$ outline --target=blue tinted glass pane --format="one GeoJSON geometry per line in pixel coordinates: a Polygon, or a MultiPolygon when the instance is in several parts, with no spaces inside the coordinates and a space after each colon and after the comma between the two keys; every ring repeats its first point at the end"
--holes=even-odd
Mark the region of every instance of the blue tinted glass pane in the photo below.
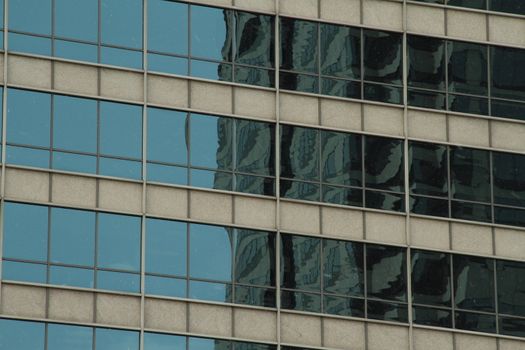
{"type": "Polygon", "coordinates": [[[51,35],[51,0],[9,0],[9,29],[46,35],[51,35]]]}
{"type": "Polygon", "coordinates": [[[140,276],[136,274],[115,272],[106,271],[98,270],[97,273],[96,288],[116,291],[129,292],[134,292],[138,293],[140,290],[140,276]]]}
{"type": "Polygon", "coordinates": [[[36,167],[47,168],[49,167],[49,151],[27,148],[23,147],[7,146],[7,158],[6,162],[9,164],[13,164],[36,167]]]}
{"type": "Polygon", "coordinates": [[[142,167],[141,162],[116,159],[101,157],[99,164],[99,173],[102,175],[135,179],[141,179],[142,167]]]}
{"type": "Polygon", "coordinates": [[[191,145],[190,150],[191,164],[197,166],[201,166],[209,168],[232,169],[233,144],[233,131],[231,119],[197,114],[191,114],[191,145]]]}
{"type": "Polygon", "coordinates": [[[94,271],[89,269],[76,268],[57,266],[51,266],[50,269],[49,283],[57,285],[63,285],[79,287],[88,288],[94,288],[94,271]]]}
{"type": "Polygon", "coordinates": [[[150,0],[148,3],[148,16],[150,19],[148,22],[148,48],[151,50],[169,53],[174,53],[183,55],[187,55],[188,51],[188,5],[171,1],[159,0],[150,0]]]}
{"type": "Polygon", "coordinates": [[[232,173],[217,172],[205,170],[193,169],[191,171],[191,186],[197,187],[218,189],[225,190],[232,190],[232,173]]]}
{"type": "Polygon", "coordinates": [[[229,228],[218,226],[190,224],[190,276],[194,278],[202,278],[214,280],[231,281],[232,250],[231,243],[231,233],[229,228]]]}
{"type": "Polygon", "coordinates": [[[9,280],[29,282],[38,283],[46,283],[46,265],[26,263],[13,262],[9,261],[3,261],[2,276],[2,280],[9,280]]]}
{"type": "Polygon", "coordinates": [[[139,217],[101,213],[98,215],[98,266],[101,267],[125,270],[134,271],[139,271],[140,267],[140,243],[141,221],[139,217]]]}
{"type": "Polygon", "coordinates": [[[7,135],[7,141],[11,143],[17,143],[45,147],[49,147],[50,143],[50,125],[51,99],[49,94],[45,93],[39,93],[25,90],[9,89],[8,93],[7,116],[8,120],[7,135]]]}
{"type": "Polygon", "coordinates": [[[47,331],[47,350],[66,350],[70,349],[81,350],[92,350],[93,328],[58,324],[49,324],[47,331]]]}
{"type": "Polygon", "coordinates": [[[232,67],[230,64],[222,63],[211,62],[205,61],[191,60],[191,76],[207,79],[225,81],[232,81],[232,67]]]}
{"type": "Polygon", "coordinates": [[[146,294],[185,298],[186,294],[186,280],[153,276],[146,276],[146,294]]]}
{"type": "MultiPolygon", "coordinates": [[[[219,349],[224,350],[231,350],[231,342],[223,340],[215,339],[200,338],[192,337],[188,337],[188,350],[215,350],[219,349]]],[[[296,350],[301,350],[299,349],[293,349],[296,350]]]]}
{"type": "Polygon", "coordinates": [[[187,242],[186,238],[187,234],[187,224],[182,222],[154,219],[146,219],[146,272],[183,276],[186,275],[186,254],[187,242]]]}
{"type": "Polygon", "coordinates": [[[43,261],[47,261],[47,256],[48,208],[43,206],[30,205],[14,203],[6,203],[4,209],[4,231],[3,254],[4,258],[12,258],[43,261]]]}
{"type": "Polygon", "coordinates": [[[182,75],[188,75],[188,59],[171,56],[161,55],[149,53],[148,56],[148,70],[173,74],[182,75]]]}
{"type": "Polygon", "coordinates": [[[231,11],[222,9],[200,6],[191,6],[191,52],[192,56],[227,61],[231,61],[231,11]]]}
{"type": "Polygon", "coordinates": [[[27,35],[13,33],[9,33],[9,50],[12,51],[22,52],[49,56],[51,55],[51,39],[27,35]]]}
{"type": "Polygon", "coordinates": [[[98,61],[98,49],[96,45],[85,44],[67,41],[59,40],[55,40],[54,56],[74,60],[85,61],[97,63],[98,61]]]}
{"type": "Polygon", "coordinates": [[[97,101],[88,99],[56,95],[54,98],[53,146],[60,149],[96,153],[97,147],[97,101]]]}
{"type": "Polygon", "coordinates": [[[51,208],[50,261],[56,263],[90,266],[94,266],[95,225],[95,213],[93,212],[60,208],[51,208]]]}
{"type": "Polygon", "coordinates": [[[55,35],[61,37],[71,38],[95,42],[97,41],[98,33],[98,1],[72,0],[55,0],[55,35]]]}
{"type": "Polygon", "coordinates": [[[98,350],[139,350],[139,332],[131,331],[117,330],[100,328],[96,328],[95,331],[96,344],[95,347],[98,350]]]}
{"type": "Polygon", "coordinates": [[[53,160],[52,158],[53,169],[57,169],[67,171],[87,173],[96,173],[96,157],[69,153],[59,152],[53,152],[53,160]]]}
{"type": "Polygon", "coordinates": [[[142,52],[115,48],[102,46],[101,49],[101,54],[100,63],[111,65],[122,66],[130,68],[138,69],[142,69],[142,52]]]}
{"type": "Polygon", "coordinates": [[[187,168],[174,166],[170,166],[151,163],[147,163],[147,173],[148,181],[160,182],[176,184],[187,185],[187,168]]]}
{"type": "Polygon", "coordinates": [[[45,345],[45,324],[43,323],[20,321],[4,319],[0,319],[0,349],[4,350],[43,350],[45,345]]]}
{"type": "Polygon", "coordinates": [[[135,158],[141,158],[142,148],[142,108],[138,106],[118,103],[106,102],[100,102],[100,150],[102,154],[107,155],[135,158]]]}
{"type": "Polygon", "coordinates": [[[101,0],[101,26],[102,30],[101,34],[103,43],[139,49],[142,48],[142,22],[143,18],[142,11],[142,0],[127,0],[124,6],[121,0],[101,0]]]}
{"type": "Polygon", "coordinates": [[[149,333],[145,332],[144,335],[144,350],[186,350],[186,337],[182,336],[169,335],[165,334],[149,333]]]}
{"type": "Polygon", "coordinates": [[[220,283],[214,283],[195,281],[190,281],[189,290],[189,298],[194,299],[211,301],[222,302],[232,302],[232,290],[231,285],[224,284],[220,283]]]}
{"type": "Polygon", "coordinates": [[[151,161],[156,161],[179,164],[187,164],[187,146],[186,133],[187,113],[169,110],[154,108],[148,108],[148,115],[147,130],[148,134],[147,141],[147,159],[151,161]]]}

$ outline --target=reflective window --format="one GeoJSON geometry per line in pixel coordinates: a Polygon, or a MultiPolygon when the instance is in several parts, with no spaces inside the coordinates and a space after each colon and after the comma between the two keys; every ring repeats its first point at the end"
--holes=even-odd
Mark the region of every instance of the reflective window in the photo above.
{"type": "Polygon", "coordinates": [[[44,35],[51,35],[51,0],[11,0],[9,3],[9,25],[10,29],[22,32],[26,32],[44,35]],[[29,12],[28,9],[32,9],[29,12]]]}
{"type": "Polygon", "coordinates": [[[43,323],[22,321],[7,319],[0,319],[0,345],[2,349],[33,350],[45,350],[45,326],[43,323]]]}
{"type": "Polygon", "coordinates": [[[89,327],[76,326],[56,324],[48,324],[47,331],[47,350],[64,350],[68,349],[89,350],[93,350],[93,328],[89,327]]]}
{"type": "Polygon", "coordinates": [[[150,51],[158,51],[158,52],[184,55],[188,55],[188,5],[166,0],[152,0],[148,2],[148,15],[156,20],[152,21],[148,21],[148,47],[150,51]]]}
{"type": "Polygon", "coordinates": [[[55,35],[59,37],[76,39],[85,41],[96,42],[98,39],[98,3],[95,1],[71,0],[55,0],[55,35]]]}
{"type": "Polygon", "coordinates": [[[101,0],[101,34],[102,42],[106,44],[138,49],[142,48],[142,2],[139,0],[129,0],[124,7],[118,0],[101,0]]]}

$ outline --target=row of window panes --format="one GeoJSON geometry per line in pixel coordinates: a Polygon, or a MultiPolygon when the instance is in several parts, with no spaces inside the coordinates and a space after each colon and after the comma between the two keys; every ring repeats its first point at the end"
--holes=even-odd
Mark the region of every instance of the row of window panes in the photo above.
{"type": "Polygon", "coordinates": [[[454,6],[485,10],[515,14],[521,15],[525,15],[525,3],[520,0],[413,0],[422,2],[440,4],[445,4],[450,6],[454,6]]]}
{"type": "MultiPolygon", "coordinates": [[[[163,0],[150,0],[148,12],[155,20],[148,22],[148,70],[272,87],[274,83],[274,63],[275,18],[270,16],[163,0]]],[[[284,89],[401,104],[403,100],[403,54],[401,34],[282,17],[280,21],[280,88],[284,89]]],[[[525,50],[410,35],[407,42],[408,62],[408,104],[414,106],[521,119],[525,113],[525,81],[522,62],[525,58],[525,50]]],[[[116,0],[10,0],[10,50],[57,56],[66,58],[142,68],[142,2],[133,0],[124,11],[116,0]],[[26,13],[27,1],[37,10],[26,13]]]]}
{"type": "MultiPolygon", "coordinates": [[[[11,319],[0,319],[0,350],[73,350],[140,350],[140,332],[136,331],[96,327],[27,321],[11,319]]],[[[144,344],[143,350],[152,350],[167,349],[174,350],[277,350],[277,345],[242,342],[208,338],[193,337],[149,332],[144,332],[143,339],[144,344]]]]}
{"type": "MultiPolygon", "coordinates": [[[[276,307],[276,282],[281,286],[281,306],[286,309],[401,322],[408,322],[407,248],[285,234],[281,234],[280,251],[276,251],[276,234],[269,232],[147,218],[145,240],[145,294],[196,299],[271,307],[276,307]],[[280,259],[280,281],[276,281],[276,258],[280,259]]],[[[7,202],[4,209],[3,278],[8,280],[134,292],[140,292],[141,221],[139,217],[7,202]]],[[[414,323],[521,336],[525,336],[525,263],[413,249],[410,263],[414,323]]]]}

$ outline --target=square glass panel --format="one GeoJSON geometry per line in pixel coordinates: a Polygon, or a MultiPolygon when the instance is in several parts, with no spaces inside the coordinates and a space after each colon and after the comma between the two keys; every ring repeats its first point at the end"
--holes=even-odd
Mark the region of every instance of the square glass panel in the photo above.
{"type": "Polygon", "coordinates": [[[516,209],[512,208],[496,207],[495,205],[494,210],[494,222],[499,224],[508,225],[512,225],[525,227],[525,210],[516,209]]]}
{"type": "Polygon", "coordinates": [[[487,222],[492,222],[492,217],[491,206],[483,204],[467,202],[462,202],[453,200],[451,207],[451,217],[454,218],[468,220],[487,222]]]}
{"type": "Polygon", "coordinates": [[[449,94],[448,97],[448,110],[465,113],[477,114],[488,115],[488,99],[486,98],[465,95],[449,94]]]}
{"type": "Polygon", "coordinates": [[[105,155],[135,158],[141,158],[142,152],[142,107],[134,105],[102,101],[100,104],[100,152],[105,155]]]}
{"type": "Polygon", "coordinates": [[[143,4],[141,0],[127,0],[126,6],[122,6],[122,2],[118,0],[101,0],[101,37],[102,43],[107,44],[138,49],[142,49],[143,9],[143,4]]]}
{"type": "Polygon", "coordinates": [[[445,217],[449,217],[449,204],[448,199],[438,199],[429,197],[415,196],[410,196],[410,211],[415,214],[428,215],[432,216],[445,217]]]}
{"type": "Polygon", "coordinates": [[[188,171],[186,167],[182,167],[152,163],[148,162],[147,167],[147,173],[148,181],[168,183],[175,184],[184,185],[188,185],[188,171]]]}
{"type": "Polygon", "coordinates": [[[335,186],[322,185],[322,197],[321,201],[328,203],[344,205],[362,207],[363,205],[363,190],[360,188],[355,188],[335,186]]]}
{"type": "Polygon", "coordinates": [[[525,103],[499,100],[495,99],[491,99],[491,116],[501,117],[519,120],[525,120],[525,103]]]}
{"type": "Polygon", "coordinates": [[[321,78],[321,94],[325,95],[342,97],[346,98],[361,99],[361,83],[357,81],[337,79],[321,78]]]}
{"type": "Polygon", "coordinates": [[[52,54],[51,49],[51,39],[47,38],[15,33],[9,32],[9,50],[14,52],[18,52],[29,53],[39,55],[49,56],[52,54]]]}
{"type": "Polygon", "coordinates": [[[100,63],[110,65],[120,66],[135,69],[143,69],[143,56],[141,51],[116,48],[112,47],[102,46],[100,49],[100,63]]]}
{"type": "Polygon", "coordinates": [[[280,69],[291,70],[298,72],[318,73],[318,36],[319,24],[315,22],[281,17],[280,20],[280,69]]]}
{"type": "Polygon", "coordinates": [[[406,277],[406,250],[402,248],[376,245],[366,245],[366,253],[367,287],[368,296],[383,299],[389,300],[406,301],[407,288],[406,277]]]}
{"type": "Polygon", "coordinates": [[[379,137],[365,136],[365,168],[366,186],[372,188],[395,191],[404,191],[404,169],[403,165],[404,153],[402,140],[379,137]]]}
{"type": "Polygon", "coordinates": [[[191,114],[190,139],[190,157],[192,166],[200,166],[215,169],[232,169],[233,157],[233,124],[232,119],[228,118],[197,114],[191,114]]]}
{"type": "Polygon", "coordinates": [[[410,106],[435,109],[441,110],[445,110],[447,107],[446,101],[446,97],[444,93],[438,93],[426,91],[421,90],[409,89],[407,94],[408,104],[410,106]]]}
{"type": "Polygon", "coordinates": [[[493,11],[510,13],[517,14],[525,15],[525,3],[519,0],[489,0],[489,10],[493,11]]]}
{"type": "Polygon", "coordinates": [[[410,142],[409,146],[410,172],[409,176],[410,180],[410,193],[435,196],[447,196],[448,192],[448,154],[446,146],[436,144],[417,142],[410,142]]]}
{"type": "Polygon", "coordinates": [[[227,81],[229,82],[233,80],[232,75],[233,74],[232,65],[228,63],[223,63],[207,61],[204,61],[192,59],[191,64],[190,75],[196,77],[206,79],[223,81],[227,81]]]}
{"type": "Polygon", "coordinates": [[[208,279],[218,281],[232,281],[232,229],[227,227],[196,224],[190,224],[190,253],[190,277],[197,278],[208,279]]]}
{"type": "Polygon", "coordinates": [[[69,349],[82,350],[92,350],[93,346],[93,328],[91,327],[75,326],[71,325],[57,324],[49,323],[47,327],[47,350],[65,350],[69,349]]]}
{"type": "Polygon", "coordinates": [[[417,87],[442,91],[445,90],[445,76],[446,72],[445,57],[445,40],[413,35],[409,35],[407,38],[408,62],[408,85],[417,87]]]}
{"type": "Polygon", "coordinates": [[[361,51],[361,30],[357,28],[322,23],[320,24],[321,50],[321,74],[336,77],[360,79],[361,51]]]}
{"type": "Polygon", "coordinates": [[[247,67],[236,65],[234,71],[234,82],[242,84],[254,85],[264,87],[268,87],[270,88],[275,86],[275,71],[267,69],[256,68],[252,67],[247,67]]]}
{"type": "Polygon", "coordinates": [[[463,309],[493,312],[495,304],[494,277],[494,265],[492,259],[478,257],[458,255],[453,255],[454,298],[456,306],[463,309]]]}
{"type": "Polygon", "coordinates": [[[172,1],[162,0],[150,0],[148,3],[148,50],[166,53],[188,55],[188,24],[189,8],[187,4],[172,1]]]}
{"type": "Polygon", "coordinates": [[[233,175],[228,172],[213,171],[197,169],[192,169],[190,174],[191,178],[191,186],[196,187],[216,189],[228,191],[233,191],[233,175]]]}
{"type": "Polygon", "coordinates": [[[450,310],[444,309],[438,309],[422,307],[417,306],[413,308],[413,322],[417,324],[433,326],[449,328],[452,328],[452,314],[450,310]]]}
{"type": "Polygon", "coordinates": [[[364,44],[363,54],[364,68],[364,79],[378,82],[394,84],[402,84],[402,35],[398,33],[394,33],[374,30],[363,30],[364,44]]]}
{"type": "Polygon", "coordinates": [[[239,192],[255,194],[270,196],[275,196],[275,182],[274,178],[245,175],[235,175],[234,182],[235,180],[235,186],[234,190],[239,192]]]}
{"type": "Polygon", "coordinates": [[[69,38],[86,41],[97,42],[98,38],[98,1],[72,0],[55,0],[54,4],[55,18],[55,35],[64,38],[69,38]]]}
{"type": "Polygon", "coordinates": [[[147,157],[148,161],[156,161],[183,165],[187,164],[188,143],[187,142],[187,113],[164,109],[150,107],[148,110],[148,123],[147,128],[148,132],[147,143],[147,157]]]}
{"type": "Polygon", "coordinates": [[[45,346],[45,323],[39,322],[34,322],[22,321],[7,319],[0,319],[0,343],[3,349],[30,350],[44,350],[45,346]]]}
{"type": "Polygon", "coordinates": [[[502,317],[499,322],[499,333],[506,335],[521,337],[525,337],[525,319],[521,319],[502,317]]]}
{"type": "Polygon", "coordinates": [[[400,194],[385,192],[373,191],[365,190],[365,207],[368,208],[396,211],[399,212],[404,212],[405,204],[404,194],[400,194]]]}
{"type": "Polygon", "coordinates": [[[396,104],[403,104],[403,89],[399,86],[383,85],[375,83],[365,83],[363,88],[364,94],[363,98],[367,100],[396,104]]]}
{"type": "Polygon", "coordinates": [[[363,299],[358,299],[341,297],[324,294],[323,298],[324,306],[324,312],[330,314],[342,316],[359,317],[363,318],[365,313],[365,304],[363,299]]]}
{"type": "Polygon", "coordinates": [[[51,0],[9,0],[9,29],[14,30],[44,35],[51,35],[51,13],[52,11],[51,0]]]}
{"type": "Polygon", "coordinates": [[[321,288],[321,241],[320,239],[303,236],[287,235],[281,235],[281,286],[285,288],[308,290],[320,292],[321,288]]]}
{"type": "Polygon", "coordinates": [[[485,9],[487,8],[486,3],[487,0],[445,0],[447,1],[447,5],[454,6],[464,7],[478,9],[485,9]]]}
{"type": "Polygon", "coordinates": [[[187,229],[187,224],[183,222],[146,218],[146,272],[151,273],[180,276],[186,276],[187,229]]]}
{"type": "Polygon", "coordinates": [[[139,350],[139,332],[133,331],[111,329],[101,328],[95,328],[95,337],[96,341],[95,348],[98,350],[139,350]]]}
{"type": "Polygon", "coordinates": [[[212,59],[214,60],[231,62],[232,50],[233,22],[231,10],[209,7],[192,5],[190,8],[191,14],[191,57],[212,59]]]}
{"type": "Polygon", "coordinates": [[[247,305],[262,306],[276,308],[276,293],[275,289],[254,287],[238,285],[235,285],[235,298],[234,303],[242,304],[247,305]]]}

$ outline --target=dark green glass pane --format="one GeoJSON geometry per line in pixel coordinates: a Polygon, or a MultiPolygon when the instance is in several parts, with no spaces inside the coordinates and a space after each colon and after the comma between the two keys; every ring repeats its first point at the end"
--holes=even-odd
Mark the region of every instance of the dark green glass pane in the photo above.
{"type": "Polygon", "coordinates": [[[309,21],[280,17],[280,69],[293,70],[299,72],[318,73],[318,23],[309,21]]]}
{"type": "Polygon", "coordinates": [[[363,190],[359,188],[354,188],[323,185],[322,186],[322,201],[328,203],[344,205],[363,207],[363,190]]]}
{"type": "Polygon", "coordinates": [[[494,219],[495,223],[499,224],[508,225],[512,225],[525,227],[525,210],[510,208],[499,207],[495,206],[494,209],[494,219]]]}
{"type": "Polygon", "coordinates": [[[406,301],[407,288],[406,277],[406,250],[403,248],[374,245],[366,245],[366,259],[367,281],[367,287],[368,297],[399,301],[406,301]]]}
{"type": "Polygon", "coordinates": [[[365,65],[364,70],[364,79],[383,83],[398,84],[402,84],[402,35],[398,33],[387,32],[372,30],[363,30],[364,44],[363,60],[365,65]]]}
{"type": "Polygon", "coordinates": [[[413,309],[413,322],[416,324],[441,327],[452,328],[452,314],[450,310],[438,309],[430,308],[415,306],[413,309]]]}
{"type": "Polygon", "coordinates": [[[248,173],[273,176],[275,173],[275,129],[274,124],[238,119],[235,120],[236,126],[236,170],[244,173],[248,173]]]}
{"type": "Polygon", "coordinates": [[[403,145],[403,141],[396,139],[371,136],[365,136],[365,166],[366,186],[371,188],[395,191],[404,191],[403,145]]]}
{"type": "Polygon", "coordinates": [[[234,235],[235,238],[234,243],[235,264],[234,268],[235,272],[235,281],[240,283],[264,286],[275,286],[275,235],[267,232],[242,229],[236,229],[234,235]]]}
{"type": "Polygon", "coordinates": [[[447,147],[442,145],[418,142],[410,142],[409,147],[409,152],[410,172],[409,176],[410,182],[410,192],[415,194],[437,196],[447,196],[448,192],[448,160],[447,147]]]}
{"type": "Polygon", "coordinates": [[[364,309],[365,307],[363,299],[358,299],[341,297],[329,295],[324,294],[324,313],[332,314],[342,316],[360,317],[363,318],[364,316],[364,309]]]}
{"type": "Polygon", "coordinates": [[[343,295],[360,296],[364,296],[364,255],[363,244],[344,241],[334,240],[323,240],[323,276],[324,292],[343,295]]]}
{"type": "Polygon", "coordinates": [[[321,74],[337,77],[350,78],[360,78],[360,29],[338,25],[326,24],[322,23],[320,28],[321,32],[321,74]]]}
{"type": "Polygon", "coordinates": [[[311,93],[319,93],[319,81],[317,76],[308,75],[304,74],[299,74],[282,71],[280,71],[280,77],[279,86],[281,89],[311,93]]]}
{"type": "Polygon", "coordinates": [[[525,105],[524,103],[491,99],[491,116],[501,117],[519,120],[525,120],[525,105]]]}
{"type": "Polygon", "coordinates": [[[455,312],[455,328],[460,329],[481,332],[492,333],[496,333],[496,316],[492,315],[481,314],[465,312],[455,312]]]}
{"type": "MultiPolygon", "coordinates": [[[[523,63],[525,60],[525,50],[514,48],[494,46],[490,47],[491,57],[491,95],[494,97],[506,98],[518,100],[525,100],[525,67],[523,63]]],[[[517,2],[510,0],[503,0],[507,3],[517,2]]],[[[525,2],[520,2],[525,9],[525,2]]]]}
{"type": "Polygon", "coordinates": [[[502,204],[518,206],[525,206],[525,155],[497,152],[493,152],[493,165],[494,191],[494,202],[498,204],[502,204]]]}
{"type": "Polygon", "coordinates": [[[498,300],[499,313],[517,316],[525,316],[525,262],[517,262],[501,260],[497,262],[497,278],[498,300]]]}
{"type": "Polygon", "coordinates": [[[321,296],[318,294],[306,293],[290,291],[286,290],[281,290],[281,307],[284,309],[289,309],[293,310],[314,312],[318,313],[321,312],[321,296]]]}
{"type": "Polygon", "coordinates": [[[263,195],[271,196],[275,196],[275,181],[273,178],[256,176],[245,175],[241,175],[237,174],[235,177],[235,191],[246,193],[256,194],[263,195]]]}
{"type": "MultiPolygon", "coordinates": [[[[186,350],[213,350],[217,349],[226,350],[233,350],[233,342],[225,340],[206,338],[188,337],[187,345],[186,350]]],[[[156,348],[151,350],[157,350],[156,348]]],[[[168,350],[172,350],[171,348],[168,350]]],[[[178,350],[180,349],[175,349],[178,350]]]]}
{"type": "Polygon", "coordinates": [[[505,335],[521,337],[525,337],[525,319],[518,319],[502,317],[499,320],[499,333],[505,335]]]}
{"type": "Polygon", "coordinates": [[[445,0],[447,1],[447,5],[454,6],[471,8],[478,9],[486,9],[486,0],[445,0]]]}
{"type": "Polygon", "coordinates": [[[488,115],[488,99],[478,97],[462,95],[449,94],[448,99],[448,109],[452,111],[466,113],[477,114],[488,115]]]}
{"type": "Polygon", "coordinates": [[[408,97],[408,105],[418,107],[435,109],[442,110],[446,110],[446,99],[445,94],[426,91],[409,89],[407,99],[408,97]]]}
{"type": "Polygon", "coordinates": [[[274,16],[237,11],[234,13],[235,19],[235,31],[236,35],[235,40],[235,61],[238,63],[266,67],[274,67],[274,44],[275,40],[274,27],[274,16]]]}
{"type": "Polygon", "coordinates": [[[319,179],[320,156],[319,145],[319,130],[294,126],[282,125],[281,128],[281,176],[289,178],[308,180],[314,181],[319,179]]]}
{"type": "Polygon", "coordinates": [[[322,181],[333,184],[352,186],[362,186],[362,139],[360,135],[327,131],[321,131],[321,151],[322,181]]]}
{"type": "Polygon", "coordinates": [[[320,280],[321,268],[321,259],[320,255],[321,243],[320,239],[303,236],[281,235],[281,285],[285,288],[308,290],[320,292],[321,288],[320,280]]]}
{"type": "Polygon", "coordinates": [[[228,118],[197,114],[191,114],[190,121],[190,157],[192,165],[214,169],[232,169],[233,147],[233,120],[228,118]]]}
{"type": "Polygon", "coordinates": [[[489,10],[500,12],[504,12],[509,13],[525,15],[525,3],[520,0],[489,0],[489,10]]]}
{"type": "Polygon", "coordinates": [[[415,214],[428,215],[432,216],[445,217],[449,217],[449,205],[448,200],[439,199],[427,197],[411,196],[410,199],[410,211],[415,214]]]}
{"type": "Polygon", "coordinates": [[[402,212],[405,210],[404,195],[385,192],[371,191],[366,190],[365,195],[365,207],[368,208],[387,210],[402,212]]]}
{"type": "Polygon", "coordinates": [[[235,298],[234,302],[240,304],[260,306],[271,307],[276,307],[276,294],[274,289],[247,286],[235,285],[235,298]]]}
{"type": "Polygon", "coordinates": [[[489,158],[490,154],[488,151],[461,147],[450,147],[451,193],[453,198],[469,200],[486,202],[490,201],[490,163],[489,158]]]}
{"type": "Polygon", "coordinates": [[[244,84],[254,85],[264,87],[274,87],[275,83],[275,71],[271,70],[251,67],[235,66],[234,77],[234,82],[244,84]]]}
{"type": "Polygon", "coordinates": [[[321,82],[322,86],[321,90],[321,94],[332,96],[336,96],[340,97],[360,99],[361,97],[361,83],[354,81],[337,79],[325,78],[321,78],[321,82]]]}
{"type": "Polygon", "coordinates": [[[488,87],[487,66],[488,68],[487,53],[488,47],[486,45],[454,41],[447,41],[448,68],[448,88],[450,92],[457,92],[478,95],[487,95],[488,87]]]}
{"type": "Polygon", "coordinates": [[[384,302],[372,300],[367,300],[367,314],[368,318],[389,321],[408,322],[408,314],[407,305],[403,304],[384,302]]]}
{"type": "Polygon", "coordinates": [[[458,255],[453,255],[453,272],[454,298],[456,307],[463,309],[483,311],[494,312],[495,297],[494,292],[494,268],[492,259],[478,257],[458,255]]]}
{"type": "Polygon", "coordinates": [[[403,102],[403,91],[401,87],[384,85],[368,83],[364,83],[364,94],[363,99],[387,103],[400,104],[403,102]]]}
{"type": "Polygon", "coordinates": [[[410,86],[443,91],[445,88],[445,73],[446,69],[445,60],[445,40],[419,36],[409,35],[407,38],[408,60],[408,85],[410,86]]]}
{"type": "Polygon", "coordinates": [[[251,343],[243,342],[233,342],[234,344],[235,350],[277,350],[277,345],[265,344],[251,343]]]}
{"type": "Polygon", "coordinates": [[[485,222],[491,222],[492,215],[490,206],[482,204],[465,202],[456,201],[452,201],[451,210],[451,217],[459,219],[470,220],[485,222]]]}
{"type": "Polygon", "coordinates": [[[313,201],[320,201],[320,185],[316,183],[305,182],[297,181],[293,181],[281,179],[280,184],[280,195],[287,198],[304,200],[313,201]]]}
{"type": "Polygon", "coordinates": [[[420,250],[412,250],[412,269],[411,273],[412,279],[412,288],[413,302],[417,304],[422,304],[436,306],[451,306],[451,297],[450,258],[449,254],[420,250]]]}

